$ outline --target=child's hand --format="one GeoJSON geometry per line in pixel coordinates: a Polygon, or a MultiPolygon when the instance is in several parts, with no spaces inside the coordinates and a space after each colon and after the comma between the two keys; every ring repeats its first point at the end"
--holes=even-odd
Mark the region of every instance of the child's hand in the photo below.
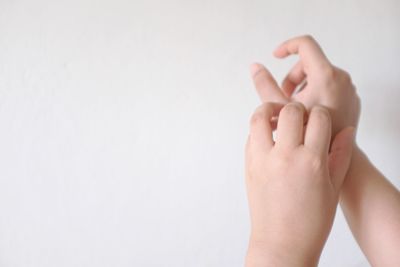
{"type": "Polygon", "coordinates": [[[330,153],[329,148],[331,137],[331,122],[329,112],[323,107],[314,107],[310,113],[307,127],[304,129],[305,108],[300,103],[290,103],[282,108],[278,104],[264,103],[255,112],[251,120],[250,133],[246,148],[246,180],[251,219],[251,234],[249,248],[246,262],[246,266],[316,266],[323,247],[331,228],[337,206],[339,191],[350,162],[353,138],[354,128],[350,127],[343,130],[334,138],[330,153]],[[271,118],[279,114],[275,143],[272,136],[271,118]]]}
{"type": "Polygon", "coordinates": [[[253,64],[252,69],[253,77],[256,88],[263,102],[272,102],[286,103],[290,101],[295,101],[303,103],[308,110],[317,105],[321,105],[329,109],[332,118],[333,126],[333,135],[348,126],[356,127],[358,120],[360,109],[360,101],[356,93],[355,88],[348,73],[332,65],[328,60],[315,40],[309,36],[303,36],[288,40],[282,44],[275,50],[274,55],[279,58],[284,58],[292,54],[298,54],[300,58],[299,60],[285,78],[280,89],[271,75],[261,64],[253,64]],[[297,92],[294,90],[301,85],[301,90],[297,92]]]}

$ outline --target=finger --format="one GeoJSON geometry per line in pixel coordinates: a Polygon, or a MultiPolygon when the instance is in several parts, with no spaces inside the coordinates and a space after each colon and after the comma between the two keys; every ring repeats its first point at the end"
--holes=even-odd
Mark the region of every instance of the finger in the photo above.
{"type": "Polygon", "coordinates": [[[276,103],[272,103],[266,102],[268,103],[264,103],[256,109],[251,118],[250,127],[250,142],[252,147],[263,150],[267,150],[271,148],[274,143],[273,141],[271,121],[272,117],[278,115],[279,111],[282,107],[282,105],[276,103]]]}
{"type": "Polygon", "coordinates": [[[281,86],[282,90],[287,98],[290,98],[294,92],[297,87],[303,82],[306,77],[306,74],[304,73],[301,61],[298,61],[293,67],[286,76],[283,81],[281,86]]]}
{"type": "Polygon", "coordinates": [[[301,103],[290,103],[284,106],[279,115],[276,136],[276,146],[284,147],[289,148],[293,148],[298,146],[303,143],[303,129],[305,109],[301,103]]]}
{"type": "Polygon", "coordinates": [[[263,65],[258,63],[255,63],[250,66],[250,70],[252,75],[253,81],[260,98],[264,102],[268,102],[287,103],[288,101],[280,89],[276,81],[271,74],[263,65]]]}
{"type": "Polygon", "coordinates": [[[304,141],[305,146],[311,149],[317,153],[321,156],[327,156],[329,151],[329,147],[331,138],[331,120],[329,112],[327,109],[320,106],[316,106],[311,109],[309,116],[305,134],[305,143],[304,141]]]}
{"type": "Polygon", "coordinates": [[[320,47],[313,37],[309,36],[299,36],[291,39],[285,42],[278,46],[276,50],[274,51],[274,55],[279,58],[284,58],[290,55],[294,54],[298,54],[303,65],[304,70],[305,74],[312,70],[317,70],[322,67],[331,65],[320,47]]]}
{"type": "Polygon", "coordinates": [[[337,191],[339,191],[342,185],[351,161],[353,145],[355,133],[355,127],[347,127],[339,132],[335,137],[332,143],[331,150],[329,156],[328,162],[329,170],[332,183],[337,191]]]}

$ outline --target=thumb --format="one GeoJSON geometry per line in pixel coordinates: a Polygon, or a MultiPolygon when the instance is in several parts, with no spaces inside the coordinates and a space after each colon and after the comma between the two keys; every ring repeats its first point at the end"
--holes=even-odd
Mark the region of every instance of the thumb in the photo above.
{"type": "Polygon", "coordinates": [[[347,127],[339,132],[335,137],[332,143],[330,151],[328,160],[329,164],[329,170],[332,183],[338,192],[343,182],[351,161],[352,152],[355,134],[355,127],[347,127]]]}
{"type": "Polygon", "coordinates": [[[284,95],[273,76],[271,74],[263,65],[258,63],[253,63],[250,67],[252,78],[258,94],[262,102],[274,102],[284,104],[289,102],[288,98],[284,95]]]}

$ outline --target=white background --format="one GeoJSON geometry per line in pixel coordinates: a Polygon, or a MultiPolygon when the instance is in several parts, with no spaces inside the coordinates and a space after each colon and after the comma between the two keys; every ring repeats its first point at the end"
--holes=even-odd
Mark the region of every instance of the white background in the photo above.
{"type": "MultiPolygon", "coordinates": [[[[243,174],[243,147],[247,136],[249,116],[259,103],[249,78],[248,65],[254,61],[262,61],[280,81],[295,59],[280,61],[271,57],[272,49],[287,38],[306,33],[312,34],[322,45],[332,62],[350,72],[361,96],[363,104],[358,141],[373,161],[396,185],[400,185],[399,145],[400,127],[399,119],[400,79],[398,62],[400,58],[400,1],[311,1],[231,1],[225,0],[175,1],[94,1],[84,0],[44,1],[0,0],[0,267],[125,266],[242,266],[247,244],[249,225],[243,174]]],[[[366,262],[339,211],[331,234],[321,259],[320,266],[367,266],[366,262]]]]}

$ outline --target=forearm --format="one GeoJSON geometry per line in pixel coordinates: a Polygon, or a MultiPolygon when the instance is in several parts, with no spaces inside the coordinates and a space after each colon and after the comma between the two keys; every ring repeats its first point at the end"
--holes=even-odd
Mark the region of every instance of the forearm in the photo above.
{"type": "Polygon", "coordinates": [[[246,258],[245,267],[317,267],[318,257],[311,259],[307,258],[305,255],[301,255],[301,257],[297,257],[293,255],[296,252],[292,249],[280,250],[271,250],[262,246],[250,245],[247,252],[246,258]]]}
{"type": "Polygon", "coordinates": [[[359,148],[354,148],[352,162],[341,191],[341,206],[352,231],[358,243],[372,265],[373,266],[400,266],[400,193],[371,163],[359,148]]]}
{"type": "Polygon", "coordinates": [[[282,242],[283,236],[278,242],[274,242],[261,238],[257,235],[252,234],[250,238],[246,258],[245,266],[248,267],[316,267],[318,264],[319,258],[322,251],[319,247],[305,249],[300,247],[293,246],[290,242],[282,242]]]}

